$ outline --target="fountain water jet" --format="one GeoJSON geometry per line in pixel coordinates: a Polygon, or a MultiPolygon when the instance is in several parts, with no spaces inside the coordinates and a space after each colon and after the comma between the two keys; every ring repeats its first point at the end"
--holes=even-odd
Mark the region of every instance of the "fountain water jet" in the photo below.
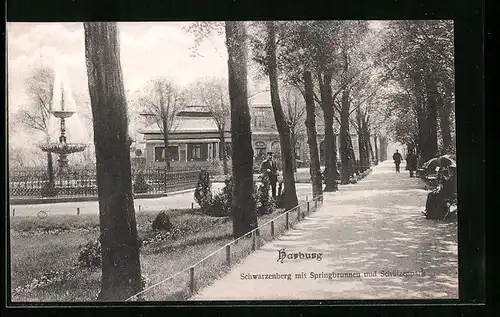
{"type": "Polygon", "coordinates": [[[67,155],[84,151],[87,146],[86,144],[78,143],[68,143],[66,136],[66,119],[70,118],[77,111],[71,109],[65,108],[65,94],[69,92],[65,92],[65,83],[61,73],[62,72],[61,67],[55,79],[54,94],[52,105],[50,112],[54,117],[60,119],[60,134],[58,142],[48,142],[43,144],[39,144],[38,147],[45,152],[53,153],[59,156],[58,162],[59,164],[59,169],[58,174],[62,174],[68,165],[68,160],[67,155]],[[57,107],[56,103],[60,102],[60,107],[57,107]],[[60,89],[55,89],[60,85],[60,89]]]}

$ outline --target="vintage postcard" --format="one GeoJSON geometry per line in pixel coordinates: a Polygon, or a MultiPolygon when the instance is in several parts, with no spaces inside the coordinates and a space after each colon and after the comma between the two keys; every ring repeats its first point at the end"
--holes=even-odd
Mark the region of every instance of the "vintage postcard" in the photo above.
{"type": "Polygon", "coordinates": [[[12,303],[68,302],[103,302],[289,300],[458,299],[457,178],[455,116],[454,25],[452,20],[340,20],[167,22],[7,23],[8,111],[8,173],[10,240],[10,299],[12,303]]]}

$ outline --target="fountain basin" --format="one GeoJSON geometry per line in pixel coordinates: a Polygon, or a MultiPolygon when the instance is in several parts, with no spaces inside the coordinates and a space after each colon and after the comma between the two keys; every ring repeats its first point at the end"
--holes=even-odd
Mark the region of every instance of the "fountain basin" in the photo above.
{"type": "Polygon", "coordinates": [[[50,112],[56,117],[61,119],[65,119],[70,117],[76,112],[72,110],[55,110],[50,112]]]}
{"type": "Polygon", "coordinates": [[[70,154],[73,153],[82,152],[87,146],[86,144],[74,143],[57,143],[53,143],[41,144],[37,146],[43,151],[46,152],[54,153],[60,155],[70,154]]]}

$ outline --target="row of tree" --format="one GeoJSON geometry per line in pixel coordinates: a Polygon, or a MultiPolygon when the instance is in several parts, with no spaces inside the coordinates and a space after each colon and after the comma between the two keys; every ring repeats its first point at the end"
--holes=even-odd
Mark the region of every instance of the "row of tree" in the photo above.
{"type": "Polygon", "coordinates": [[[392,91],[387,94],[386,110],[387,128],[394,140],[413,148],[419,153],[423,162],[439,154],[451,153],[455,152],[454,95],[454,60],[453,21],[443,20],[423,20],[421,21],[394,21],[388,22],[387,32],[384,37],[383,48],[380,52],[381,64],[392,91]]]}

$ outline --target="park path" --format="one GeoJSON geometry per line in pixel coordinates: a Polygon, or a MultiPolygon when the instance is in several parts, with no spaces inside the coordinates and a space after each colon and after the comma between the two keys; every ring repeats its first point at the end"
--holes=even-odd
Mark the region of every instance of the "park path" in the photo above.
{"type": "Polygon", "coordinates": [[[324,203],[318,211],[312,213],[290,231],[251,254],[225,276],[200,291],[192,300],[277,300],[394,299],[419,299],[458,298],[458,256],[456,223],[449,223],[426,220],[421,213],[424,209],[427,193],[421,180],[409,177],[402,164],[402,173],[395,173],[393,163],[386,161],[373,168],[373,172],[357,184],[341,186],[337,192],[324,194],[324,203]],[[307,253],[322,252],[322,260],[307,259],[287,260],[283,263],[278,262],[278,250],[283,248],[289,253],[298,252],[307,253]],[[242,279],[242,275],[275,274],[292,274],[291,279],[242,279]],[[311,271],[316,274],[341,273],[360,273],[360,277],[340,278],[310,278],[311,271]],[[394,271],[403,272],[416,271],[415,276],[383,276],[380,271],[394,271]],[[305,272],[306,278],[295,278],[295,274],[305,272]],[[369,277],[363,274],[375,272],[375,276],[369,277]]]}

